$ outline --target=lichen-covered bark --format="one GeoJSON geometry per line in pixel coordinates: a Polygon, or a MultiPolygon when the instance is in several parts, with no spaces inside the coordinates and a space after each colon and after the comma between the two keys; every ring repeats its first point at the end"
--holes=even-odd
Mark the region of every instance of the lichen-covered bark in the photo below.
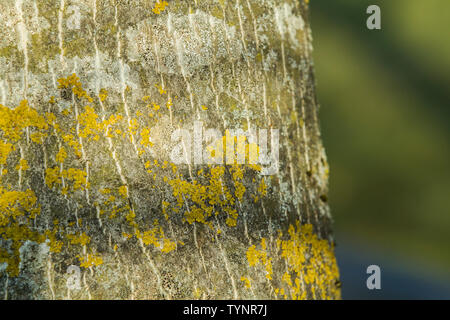
{"type": "MultiPolygon", "coordinates": [[[[320,137],[315,96],[307,1],[279,0],[210,0],[206,1],[112,0],[2,0],[0,4],[0,292],[3,298],[88,299],[174,299],[189,298],[212,299],[339,298],[338,273],[333,251],[329,210],[326,202],[328,169],[320,137]],[[279,160],[270,164],[279,170],[263,173],[270,165],[251,162],[253,152],[265,153],[261,140],[230,138],[230,130],[241,129],[246,132],[259,128],[273,134],[279,129],[279,160]],[[230,144],[239,140],[247,163],[230,161],[202,164],[208,158],[230,153],[230,144]],[[172,162],[171,152],[181,145],[191,159],[185,164],[172,162]],[[68,285],[70,266],[81,267],[80,287],[68,285]],[[222,134],[209,141],[204,140],[210,127],[222,134]],[[177,129],[184,129],[181,143],[171,136],[177,129]],[[191,129],[201,124],[203,138],[191,129]]],[[[267,152],[278,147],[275,139],[267,152]]]]}

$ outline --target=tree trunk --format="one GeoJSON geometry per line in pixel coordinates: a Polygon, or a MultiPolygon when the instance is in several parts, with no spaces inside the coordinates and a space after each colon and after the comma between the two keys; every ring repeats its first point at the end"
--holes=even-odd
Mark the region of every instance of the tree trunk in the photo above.
{"type": "Polygon", "coordinates": [[[0,292],[5,299],[195,299],[334,299],[340,297],[339,276],[333,250],[327,194],[328,168],[320,137],[314,83],[307,1],[277,0],[210,0],[206,1],[112,0],[5,0],[0,2],[0,171],[0,292]]]}

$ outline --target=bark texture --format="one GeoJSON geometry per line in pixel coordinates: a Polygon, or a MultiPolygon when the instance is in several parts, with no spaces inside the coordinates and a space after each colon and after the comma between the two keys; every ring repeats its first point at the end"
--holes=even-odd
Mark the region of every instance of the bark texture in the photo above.
{"type": "Polygon", "coordinates": [[[340,296],[337,265],[334,258],[329,209],[326,203],[328,168],[320,137],[315,95],[307,1],[279,0],[135,0],[1,0],[0,6],[0,294],[5,299],[178,299],[187,298],[210,299],[334,299],[340,296]],[[278,147],[269,129],[279,129],[279,160],[271,163],[277,170],[270,175],[263,174],[271,164],[249,163],[253,152],[269,153],[278,147]],[[256,128],[269,130],[269,150],[258,140],[230,138],[229,130],[241,129],[246,133],[256,128]],[[199,159],[231,154],[230,143],[235,142],[249,161],[202,164],[199,159]],[[191,161],[186,164],[174,163],[170,155],[180,144],[191,161]],[[185,129],[179,142],[171,138],[176,129],[185,129]],[[222,133],[206,140],[208,127],[222,133]],[[201,122],[203,138],[192,129],[201,122]]]}

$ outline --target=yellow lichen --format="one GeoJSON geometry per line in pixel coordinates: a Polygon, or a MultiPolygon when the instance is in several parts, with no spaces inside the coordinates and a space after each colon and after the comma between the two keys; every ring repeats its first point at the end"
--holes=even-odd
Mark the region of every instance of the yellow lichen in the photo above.
{"type": "Polygon", "coordinates": [[[272,267],[274,259],[280,261],[287,269],[278,281],[285,285],[280,288],[276,288],[275,293],[282,298],[299,299],[306,299],[308,290],[311,294],[310,298],[319,299],[340,298],[340,291],[336,283],[339,278],[338,270],[332,246],[325,240],[321,240],[314,234],[312,225],[308,224],[301,226],[298,221],[295,228],[292,224],[288,230],[288,238],[284,240],[283,234],[280,232],[276,244],[276,252],[281,252],[281,254],[272,254],[267,245],[266,238],[262,239],[260,245],[261,249],[258,249],[255,244],[247,249],[247,259],[250,267],[256,267],[262,264],[265,268],[266,278],[272,279],[272,267]]]}
{"type": "Polygon", "coordinates": [[[332,246],[325,240],[320,239],[313,232],[313,227],[309,224],[301,226],[298,221],[296,227],[292,225],[288,229],[289,239],[278,241],[278,245],[281,250],[281,256],[287,263],[289,275],[294,276],[294,283],[288,286],[290,295],[294,299],[306,298],[305,291],[301,283],[310,287],[313,294],[313,298],[327,299],[329,297],[340,297],[339,288],[336,287],[336,282],[339,278],[339,274],[332,246]]]}
{"type": "Polygon", "coordinates": [[[6,243],[10,243],[9,250],[5,248],[0,248],[0,263],[7,262],[7,270],[10,276],[17,276],[19,272],[20,256],[19,250],[24,242],[28,240],[41,243],[45,240],[45,236],[38,233],[37,231],[33,231],[28,225],[17,222],[24,219],[29,221],[36,218],[40,211],[40,208],[37,204],[37,198],[32,190],[20,191],[6,189],[0,186],[0,235],[6,243]]]}
{"type": "Polygon", "coordinates": [[[93,102],[93,100],[82,87],[82,83],[75,73],[66,78],[61,78],[57,80],[59,84],[58,88],[62,89],[67,88],[71,89],[74,95],[79,98],[84,98],[88,100],[89,102],[93,102]]]}
{"type": "Polygon", "coordinates": [[[19,163],[16,167],[16,170],[20,170],[24,171],[29,169],[28,163],[26,159],[20,159],[19,163]]]}
{"type": "Polygon", "coordinates": [[[127,186],[124,185],[118,188],[120,189],[118,190],[120,195],[124,198],[127,198],[128,196],[128,190],[127,186]]]}
{"type": "Polygon", "coordinates": [[[103,264],[103,260],[101,256],[97,254],[88,254],[85,256],[78,256],[78,258],[80,262],[80,267],[87,268],[93,267],[95,266],[96,267],[103,264]]]}
{"type": "Polygon", "coordinates": [[[101,102],[107,101],[106,100],[108,96],[108,91],[105,89],[101,89],[99,93],[99,98],[101,102]]]}
{"type": "Polygon", "coordinates": [[[4,141],[0,140],[0,165],[5,165],[8,157],[10,153],[14,150],[14,146],[13,145],[9,143],[5,143],[4,141]]]}
{"type": "Polygon", "coordinates": [[[91,239],[85,232],[81,232],[83,233],[69,234],[67,234],[67,238],[69,239],[70,243],[70,244],[77,245],[85,246],[90,243],[91,239]]]}
{"type": "Polygon", "coordinates": [[[143,128],[143,130],[141,132],[141,139],[142,137],[140,144],[146,147],[152,147],[153,145],[153,144],[150,139],[150,129],[148,128],[143,128]]]}
{"type": "Polygon", "coordinates": [[[242,276],[240,280],[243,282],[244,282],[244,286],[248,289],[252,288],[251,287],[251,283],[250,280],[246,277],[242,276]]]}
{"type": "Polygon", "coordinates": [[[90,137],[94,139],[94,140],[98,140],[100,135],[103,130],[104,123],[97,121],[98,117],[93,108],[89,106],[85,106],[85,112],[79,115],[78,120],[83,129],[80,132],[80,136],[84,138],[90,137]]]}
{"type": "Polygon", "coordinates": [[[56,162],[61,163],[63,163],[67,157],[67,155],[66,151],[64,147],[61,147],[55,158],[56,162]]]}
{"type": "Polygon", "coordinates": [[[46,173],[45,180],[48,187],[52,188],[56,185],[62,185],[62,178],[66,179],[67,181],[72,182],[72,187],[73,191],[79,190],[90,186],[86,179],[87,175],[85,171],[78,169],[74,168],[70,168],[66,170],[61,170],[57,166],[53,168],[47,168],[46,173]]]}
{"type": "Polygon", "coordinates": [[[268,257],[268,254],[265,242],[266,240],[263,238],[261,241],[261,250],[258,250],[255,245],[251,246],[247,251],[247,259],[249,263],[250,266],[255,267],[261,264],[265,267],[266,274],[265,277],[270,280],[272,279],[272,258],[268,257]]]}
{"type": "Polygon", "coordinates": [[[24,129],[28,127],[34,127],[38,129],[43,130],[47,129],[47,124],[44,118],[39,115],[37,111],[29,106],[27,100],[22,100],[19,105],[15,109],[11,109],[7,107],[0,104],[0,130],[2,131],[5,138],[11,141],[18,141],[21,137],[24,129]]]}

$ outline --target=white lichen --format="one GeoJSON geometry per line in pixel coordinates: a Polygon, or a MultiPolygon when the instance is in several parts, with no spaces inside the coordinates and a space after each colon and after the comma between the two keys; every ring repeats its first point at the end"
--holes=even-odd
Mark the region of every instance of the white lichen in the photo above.
{"type": "Polygon", "coordinates": [[[274,9],[274,15],[277,28],[280,35],[283,40],[289,40],[297,49],[301,48],[301,42],[298,37],[298,32],[304,30],[305,24],[303,18],[299,15],[294,14],[292,6],[288,3],[284,3],[283,5],[279,6],[274,9]]]}

